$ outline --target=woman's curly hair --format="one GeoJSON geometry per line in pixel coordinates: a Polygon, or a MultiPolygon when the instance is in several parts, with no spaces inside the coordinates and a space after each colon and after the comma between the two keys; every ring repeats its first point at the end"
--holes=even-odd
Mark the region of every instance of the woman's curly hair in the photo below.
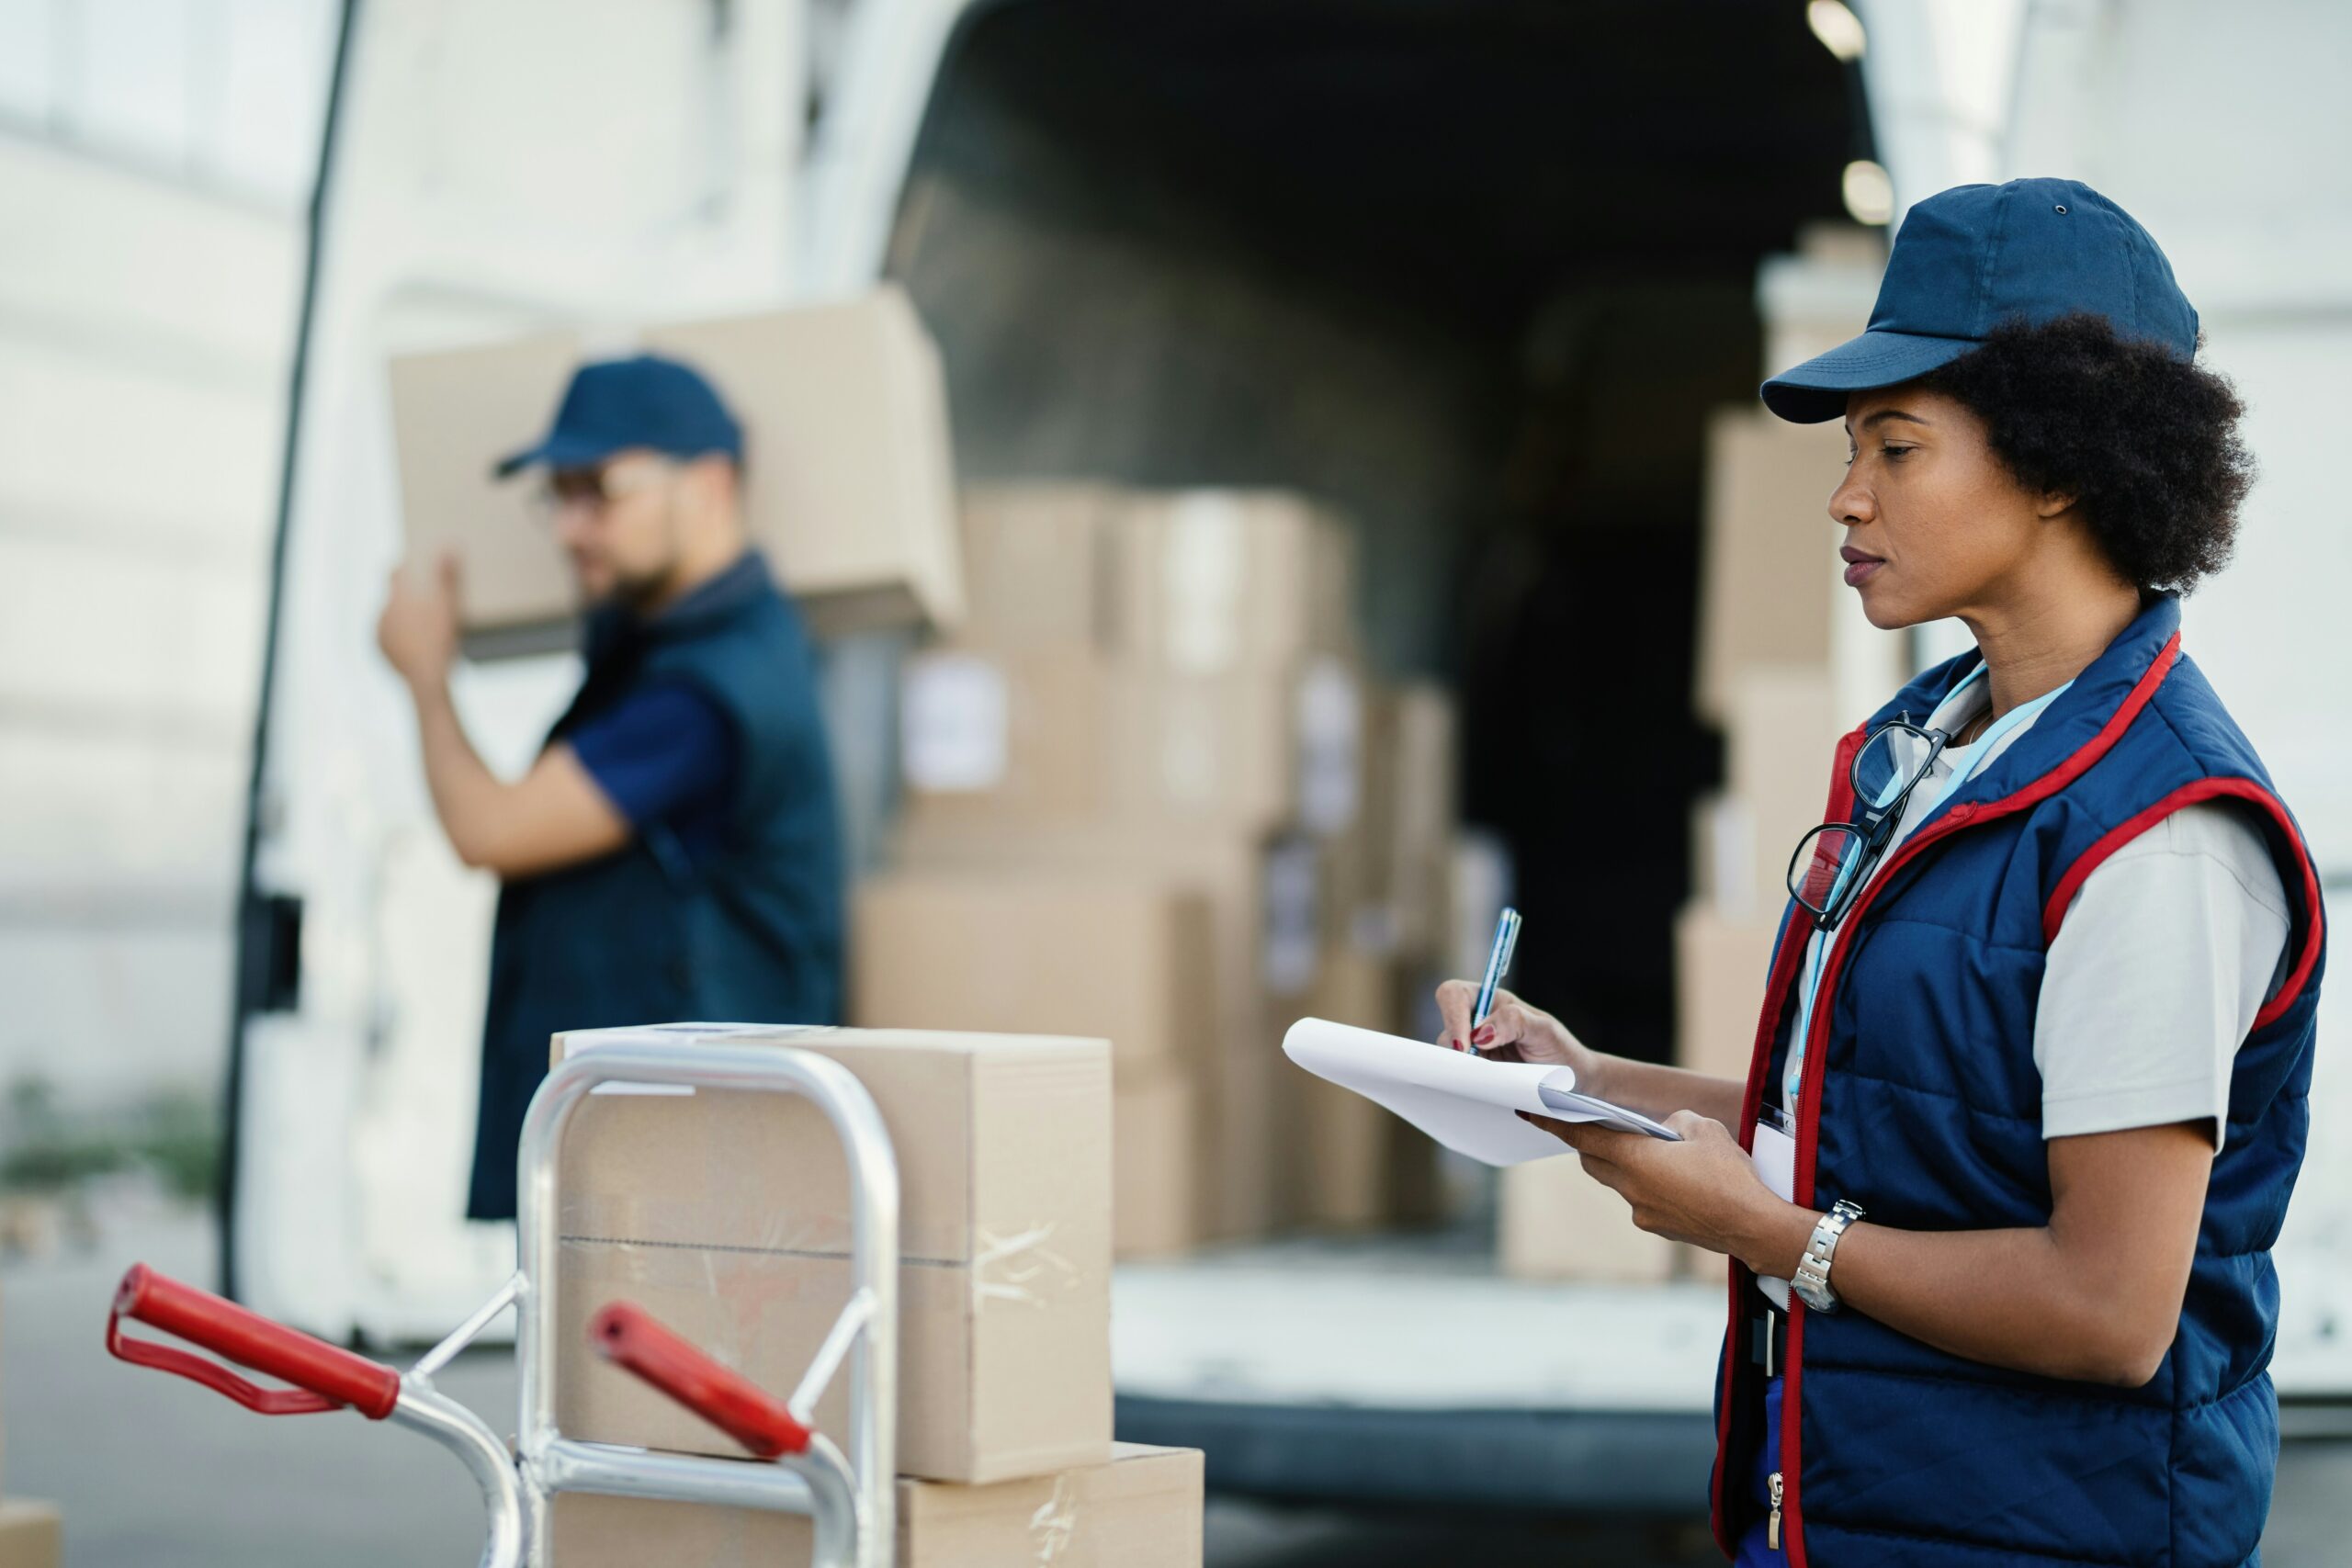
{"type": "Polygon", "coordinates": [[[2016,319],[1995,327],[1980,347],[1920,378],[1919,385],[1963,402],[1986,423],[1990,446],[2015,478],[2030,491],[2075,494],[2093,534],[2118,569],[2143,589],[2188,591],[2228,561],[2234,543],[2238,509],[2255,479],[2255,464],[2238,432],[2244,406],[2228,378],[2144,340],[2120,336],[2103,315],[2076,311],[2034,325],[2016,319]]]}

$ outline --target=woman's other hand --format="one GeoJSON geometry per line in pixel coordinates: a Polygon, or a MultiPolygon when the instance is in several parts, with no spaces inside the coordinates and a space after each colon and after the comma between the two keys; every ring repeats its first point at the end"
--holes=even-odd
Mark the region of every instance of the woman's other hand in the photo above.
{"type": "Polygon", "coordinates": [[[1450,1049],[1472,1051],[1493,1060],[1564,1065],[1575,1071],[1579,1087],[1589,1092],[1598,1055],[1583,1044],[1554,1017],[1525,1003],[1509,991],[1497,990],[1489,1017],[1474,1030],[1472,1015],[1479,987],[1473,982],[1454,978],[1441,984],[1435,995],[1446,1032],[1436,1043],[1450,1049]]]}
{"type": "Polygon", "coordinates": [[[1738,1258],[1761,1273],[1783,1275],[1793,1266],[1791,1250],[1801,1252],[1813,1219],[1772,1193],[1726,1126],[1686,1109],[1664,1120],[1681,1141],[1670,1142],[1589,1122],[1566,1122],[1521,1111],[1521,1117],[1553,1134],[1577,1152],[1588,1173],[1627,1201],[1634,1224],[1643,1231],[1738,1258]]]}

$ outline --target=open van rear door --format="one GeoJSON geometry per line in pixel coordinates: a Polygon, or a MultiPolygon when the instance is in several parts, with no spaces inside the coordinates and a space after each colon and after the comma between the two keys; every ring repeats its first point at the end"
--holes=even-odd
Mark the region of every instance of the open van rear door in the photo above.
{"type": "MultiPolygon", "coordinates": [[[[437,1338],[513,1267],[511,1226],[462,1222],[494,883],[458,864],[435,824],[419,772],[413,714],[372,643],[386,576],[402,555],[387,357],[564,326],[595,336],[617,324],[758,309],[874,277],[930,81],[963,0],[731,1],[648,6],[630,0],[513,0],[489,7],[425,0],[369,0],[347,18],[315,210],[312,261],[278,542],[243,896],[223,1222],[224,1279],[262,1312],[332,1337],[437,1338]],[[821,80],[809,62],[812,17],[826,56],[821,80]]],[[[522,767],[573,686],[576,661],[559,651],[466,666],[455,690],[469,732],[494,769],[522,767]]]]}

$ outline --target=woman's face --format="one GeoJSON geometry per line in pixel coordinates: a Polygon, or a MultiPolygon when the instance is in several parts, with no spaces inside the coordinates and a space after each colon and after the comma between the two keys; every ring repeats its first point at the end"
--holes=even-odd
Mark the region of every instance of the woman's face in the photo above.
{"type": "Polygon", "coordinates": [[[1845,477],[1829,500],[1830,514],[1845,530],[1846,582],[1859,592],[1871,625],[1886,630],[1958,615],[2006,597],[2003,586],[2025,570],[2043,532],[2045,500],[2021,488],[1989,447],[1982,423],[1966,406],[1951,398],[1906,385],[1851,393],[1845,423],[1852,453],[1845,477]]]}

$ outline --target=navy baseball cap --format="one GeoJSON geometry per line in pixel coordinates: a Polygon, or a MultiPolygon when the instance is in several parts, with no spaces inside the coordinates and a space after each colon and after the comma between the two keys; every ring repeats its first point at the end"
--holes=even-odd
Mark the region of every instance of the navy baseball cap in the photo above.
{"type": "Polygon", "coordinates": [[[2199,319],[2177,284],[2168,260],[2145,230],[2120,207],[2080,182],[2056,177],[1952,186],[1912,206],[1896,234],[1865,333],[1763,382],[1759,395],[1771,412],[1793,423],[1820,423],[1843,417],[1849,391],[1895,385],[1935,369],[1978,347],[1995,325],[2017,316],[2035,325],[2075,310],[2104,315],[2120,335],[2155,341],[2183,361],[2195,355],[2199,319]]]}
{"type": "Polygon", "coordinates": [[[648,354],[628,358],[589,363],[574,371],[550,429],[541,440],[501,460],[493,471],[501,479],[537,463],[560,468],[591,467],[625,449],[648,448],[682,460],[716,454],[741,460],[741,430],[708,380],[682,362],[648,354]]]}

